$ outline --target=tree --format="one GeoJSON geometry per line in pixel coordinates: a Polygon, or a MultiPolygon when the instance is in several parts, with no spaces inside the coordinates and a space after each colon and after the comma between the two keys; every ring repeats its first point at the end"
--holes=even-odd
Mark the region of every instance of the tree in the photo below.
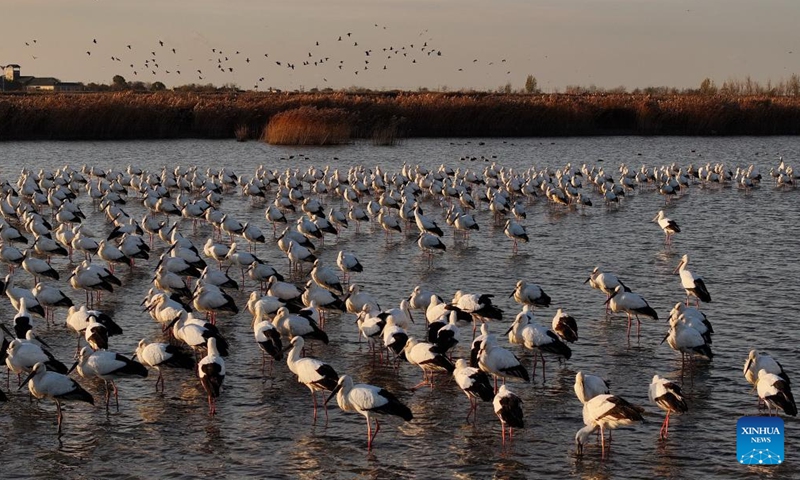
{"type": "Polygon", "coordinates": [[[787,94],[793,96],[800,96],[800,76],[797,74],[792,74],[788,81],[787,90],[787,94]]]}
{"type": "Polygon", "coordinates": [[[526,79],[525,86],[524,88],[526,93],[531,94],[540,93],[540,90],[538,88],[538,83],[536,78],[532,75],[528,75],[526,79]]]}
{"type": "Polygon", "coordinates": [[[112,79],[112,88],[116,90],[123,90],[128,88],[128,84],[126,80],[123,76],[119,75],[115,75],[112,79]]]}
{"type": "Polygon", "coordinates": [[[713,95],[717,93],[717,88],[713,81],[709,78],[705,78],[700,84],[699,93],[703,95],[713,95]]]}
{"type": "Polygon", "coordinates": [[[152,91],[162,91],[166,90],[166,85],[159,81],[155,81],[157,82],[152,83],[151,88],[152,91]]]}

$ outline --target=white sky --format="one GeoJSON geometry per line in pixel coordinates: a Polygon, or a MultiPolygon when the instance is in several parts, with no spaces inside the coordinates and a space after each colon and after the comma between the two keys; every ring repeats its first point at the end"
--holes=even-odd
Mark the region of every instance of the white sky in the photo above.
{"type": "Polygon", "coordinates": [[[109,83],[116,73],[129,80],[162,81],[169,86],[191,83],[234,83],[243,88],[336,88],[359,86],[374,88],[495,88],[508,82],[521,89],[528,74],[534,74],[544,91],[563,90],[568,85],[634,88],[652,86],[696,87],[707,76],[720,83],[729,78],[779,81],[800,72],[800,0],[292,0],[1,0],[0,64],[19,63],[23,75],[54,76],[62,80],[109,83]],[[399,56],[387,50],[406,46],[399,56]],[[327,57],[328,61],[314,67],[313,62],[327,57]]]}

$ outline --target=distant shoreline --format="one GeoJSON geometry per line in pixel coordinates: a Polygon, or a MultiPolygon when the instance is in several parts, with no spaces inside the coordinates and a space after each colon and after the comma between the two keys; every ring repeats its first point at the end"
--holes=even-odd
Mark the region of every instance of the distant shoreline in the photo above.
{"type": "Polygon", "coordinates": [[[371,139],[378,144],[394,144],[382,141],[385,135],[395,139],[432,137],[437,138],[591,136],[627,135],[640,136],[737,136],[800,135],[800,97],[766,96],[605,94],[527,94],[415,92],[335,93],[182,93],[164,92],[46,93],[0,94],[0,141],[25,140],[131,140],[192,138],[205,139],[259,139],[273,115],[304,106],[341,111],[348,123],[350,139],[371,139]]]}

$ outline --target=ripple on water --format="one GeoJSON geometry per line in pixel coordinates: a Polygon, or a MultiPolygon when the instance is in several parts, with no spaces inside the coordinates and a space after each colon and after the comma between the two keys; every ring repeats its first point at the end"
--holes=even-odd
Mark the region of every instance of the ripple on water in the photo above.
{"type": "MultiPolygon", "coordinates": [[[[3,469],[24,476],[55,478],[195,478],[201,476],[292,478],[367,478],[529,478],[533,476],[587,478],[798,477],[797,468],[790,461],[776,468],[745,468],[735,464],[735,421],[740,415],[756,413],[756,399],[740,373],[748,350],[757,347],[778,357],[789,372],[797,371],[794,319],[798,295],[796,213],[798,191],[775,191],[767,183],[749,195],[734,189],[691,188],[690,193],[666,206],[659,195],[646,189],[629,195],[618,208],[607,210],[594,194],[595,208],[566,213],[538,203],[527,207],[530,242],[512,256],[509,241],[486,209],[474,213],[482,229],[458,244],[446,228],[447,253],[435,256],[431,270],[417,248],[412,226],[387,245],[382,232],[363,224],[361,234],[350,229],[321,249],[321,259],[331,264],[340,248],[355,252],[366,270],[353,278],[387,307],[395,306],[418,283],[448,298],[458,289],[491,293],[506,313],[503,322],[491,324],[492,332],[503,333],[518,309],[508,297],[518,279],[539,283],[553,299],[553,308],[536,310],[538,321],[548,325],[557,307],[564,307],[579,321],[580,337],[569,362],[548,361],[545,385],[538,369],[534,384],[509,384],[524,401],[526,426],[505,449],[499,443],[499,425],[489,404],[480,404],[477,425],[464,424],[468,402],[452,381],[442,379],[434,390],[407,391],[422,378],[419,368],[404,364],[397,370],[370,363],[365,343],[358,344],[353,315],[329,317],[330,346],[313,345],[313,353],[359,381],[380,385],[398,395],[414,411],[414,422],[385,419],[372,454],[367,454],[364,418],[331,408],[329,422],[312,425],[310,393],[277,362],[271,381],[260,377],[261,354],[253,344],[248,313],[221,317],[220,328],[230,340],[233,353],[227,360],[228,375],[217,418],[208,418],[204,395],[195,378],[185,372],[166,371],[166,395],[154,394],[153,379],[119,381],[121,411],[104,412],[101,384],[85,384],[98,397],[98,406],[66,405],[64,437],[55,437],[55,405],[31,403],[11,388],[12,401],[0,407],[3,469]],[[673,419],[668,442],[656,439],[663,413],[647,401],[647,387],[654,372],[680,381],[681,358],[662,343],[669,309],[684,296],[674,269],[683,252],[692,255],[691,269],[704,276],[715,302],[702,306],[715,326],[714,362],[697,361],[693,374],[683,379],[691,411],[673,419]],[[601,462],[598,447],[590,443],[583,459],[574,455],[574,434],[582,425],[580,405],[571,390],[576,371],[596,373],[611,380],[612,391],[647,408],[647,424],[615,431],[611,457],[601,462]],[[626,340],[624,318],[603,315],[603,295],[581,283],[597,264],[617,274],[656,308],[661,320],[643,320],[640,339],[626,340]],[[664,247],[662,232],[649,220],[662,208],[683,227],[672,247],[664,247]]],[[[450,142],[446,140],[410,140],[392,149],[360,144],[321,149],[280,147],[230,141],[5,143],[3,176],[16,175],[23,166],[34,169],[87,163],[122,168],[130,162],[150,170],[195,163],[200,170],[227,166],[247,176],[260,164],[275,170],[326,164],[344,168],[357,163],[396,171],[402,162],[484,169],[485,162],[458,162],[461,156],[497,155],[497,162],[521,172],[533,166],[595,163],[614,173],[621,161],[633,165],[724,161],[734,167],[756,162],[766,177],[779,152],[790,163],[800,156],[800,138],[617,138],[450,142]]],[[[151,281],[151,270],[165,246],[158,244],[151,259],[130,272],[121,269],[126,288],[106,297],[103,306],[127,332],[111,341],[113,349],[130,355],[140,338],[159,338],[159,328],[138,306],[151,281]]],[[[230,194],[222,206],[241,221],[252,220],[268,233],[262,207],[230,194]]],[[[60,359],[71,358],[76,339],[60,324],[41,331],[60,359]]],[[[259,247],[258,255],[285,273],[287,259],[272,245],[259,247]]],[[[110,229],[99,213],[91,213],[86,227],[103,237],[110,229]]],[[[55,284],[82,301],[64,282],[72,267],[63,259],[52,262],[63,278],[55,284]]],[[[786,455],[796,449],[796,421],[787,418],[786,455]]],[[[132,196],[125,208],[138,220],[146,213],[132,196]]],[[[444,225],[438,205],[426,201],[426,212],[444,225]]],[[[464,327],[458,355],[465,355],[471,328],[464,327]]],[[[195,238],[198,245],[211,231],[203,225],[195,238]]],[[[527,368],[533,363],[530,354],[516,351],[527,368]]],[[[249,290],[232,294],[242,306],[249,290]]],[[[30,277],[19,273],[15,280],[30,287],[30,277]]],[[[93,209],[84,197],[79,202],[86,213],[93,209]]],[[[6,301],[1,308],[7,317],[14,315],[6,301]]],[[[418,322],[411,333],[425,335],[418,322]]]]}

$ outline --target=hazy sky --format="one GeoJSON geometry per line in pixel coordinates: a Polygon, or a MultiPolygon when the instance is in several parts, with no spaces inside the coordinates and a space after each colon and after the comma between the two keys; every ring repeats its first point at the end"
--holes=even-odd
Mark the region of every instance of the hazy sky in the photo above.
{"type": "Polygon", "coordinates": [[[19,63],[23,75],[54,76],[64,81],[109,82],[116,73],[130,80],[161,81],[169,86],[191,83],[234,83],[243,88],[282,89],[362,86],[373,88],[495,88],[510,81],[518,89],[532,73],[545,91],[563,90],[568,85],[634,88],[652,86],[696,87],[707,76],[719,83],[730,78],[778,81],[800,71],[800,0],[308,0],[2,0],[0,64],[19,63]]]}

